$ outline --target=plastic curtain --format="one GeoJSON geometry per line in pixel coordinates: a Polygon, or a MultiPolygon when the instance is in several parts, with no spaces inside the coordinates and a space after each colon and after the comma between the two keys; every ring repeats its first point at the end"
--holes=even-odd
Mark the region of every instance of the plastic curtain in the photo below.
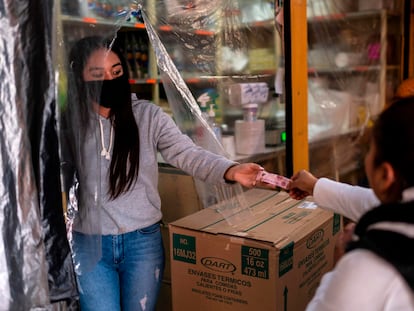
{"type": "Polygon", "coordinates": [[[62,208],[59,161],[55,114],[55,87],[53,66],[51,56],[52,18],[53,1],[0,1],[0,96],[1,152],[0,161],[2,168],[0,219],[1,232],[0,253],[1,270],[0,289],[0,310],[35,310],[50,309],[53,302],[77,296],[69,247],[66,237],[62,208]]]}

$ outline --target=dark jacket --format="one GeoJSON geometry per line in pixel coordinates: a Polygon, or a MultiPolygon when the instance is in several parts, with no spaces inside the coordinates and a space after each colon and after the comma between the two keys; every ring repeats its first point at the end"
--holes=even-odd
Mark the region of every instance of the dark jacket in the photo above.
{"type": "Polygon", "coordinates": [[[388,222],[394,224],[406,224],[414,226],[414,201],[409,202],[393,204],[382,205],[367,212],[359,221],[355,228],[354,234],[358,237],[358,240],[351,242],[348,247],[347,251],[351,251],[358,248],[362,248],[372,251],[395,267],[398,272],[402,275],[413,291],[414,289],[414,237],[411,237],[402,232],[389,231],[376,228],[372,228],[372,226],[379,223],[388,222]]]}

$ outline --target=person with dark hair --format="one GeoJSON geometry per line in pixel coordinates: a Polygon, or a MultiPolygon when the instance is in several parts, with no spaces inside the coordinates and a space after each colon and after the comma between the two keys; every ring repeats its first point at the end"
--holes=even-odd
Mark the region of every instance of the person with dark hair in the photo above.
{"type": "Polygon", "coordinates": [[[189,137],[181,132],[170,116],[164,113],[161,108],[146,100],[139,100],[131,93],[126,62],[116,46],[99,37],[86,37],[77,42],[70,51],[68,75],[68,104],[62,115],[68,149],[75,167],[76,179],[67,179],[70,185],[77,179],[78,213],[73,222],[73,255],[77,269],[81,311],[95,310],[154,310],[164,271],[164,253],[160,229],[160,222],[162,217],[160,197],[158,191],[158,169],[157,152],[161,154],[166,162],[203,181],[215,183],[237,182],[250,189],[255,185],[257,173],[263,169],[260,165],[253,163],[240,164],[195,145],[189,137]],[[95,250],[88,241],[90,237],[99,241],[101,246],[95,250]],[[96,256],[98,260],[94,262],[90,258],[96,256]]]}
{"type": "Polygon", "coordinates": [[[321,283],[307,309],[320,311],[341,310],[414,310],[414,256],[412,250],[414,246],[414,167],[412,163],[414,159],[414,98],[410,97],[396,100],[383,111],[375,122],[371,134],[370,147],[365,159],[365,170],[371,189],[335,182],[325,178],[317,178],[304,169],[293,176],[289,186],[291,198],[301,199],[308,194],[312,194],[317,204],[323,208],[336,212],[356,221],[353,237],[347,247],[346,252],[337,263],[334,269],[323,276],[321,283]]]}

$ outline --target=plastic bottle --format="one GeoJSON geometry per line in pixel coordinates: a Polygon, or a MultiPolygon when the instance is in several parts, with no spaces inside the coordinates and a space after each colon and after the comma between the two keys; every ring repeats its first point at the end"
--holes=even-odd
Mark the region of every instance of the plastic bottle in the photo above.
{"type": "MultiPolygon", "coordinates": [[[[143,77],[141,65],[141,47],[139,41],[135,38],[135,34],[133,34],[133,39],[132,43],[133,47],[133,54],[135,69],[135,75],[138,79],[143,77]]],[[[141,39],[140,37],[139,40],[141,39]]]]}
{"type": "Polygon", "coordinates": [[[208,114],[208,122],[212,129],[216,137],[220,142],[221,144],[222,140],[222,133],[221,128],[216,122],[215,117],[214,104],[210,104],[210,108],[208,114]]]}
{"type": "Polygon", "coordinates": [[[202,113],[203,118],[207,121],[209,120],[209,115],[207,111],[207,104],[210,100],[210,95],[209,97],[208,93],[203,93],[200,97],[199,96],[197,100],[199,103],[200,109],[202,113]]]}
{"type": "MultiPolygon", "coordinates": [[[[208,148],[208,144],[209,142],[207,134],[207,130],[205,126],[201,120],[196,119],[194,135],[193,139],[197,144],[197,145],[201,146],[205,148],[208,148]]],[[[207,93],[204,93],[198,97],[197,101],[199,104],[201,112],[201,116],[204,120],[204,121],[208,122],[208,119],[207,104],[210,100],[210,98],[207,93]]]]}
{"type": "Polygon", "coordinates": [[[243,105],[243,117],[244,121],[250,122],[254,122],[257,121],[257,116],[258,104],[252,103],[250,104],[243,105]]]}
{"type": "Polygon", "coordinates": [[[139,43],[141,52],[140,59],[140,64],[143,77],[146,78],[148,77],[148,64],[149,58],[148,53],[149,55],[147,40],[140,37],[139,43]]]}
{"type": "Polygon", "coordinates": [[[135,65],[134,67],[135,61],[133,55],[133,51],[131,42],[128,35],[125,35],[124,45],[124,49],[126,54],[127,62],[128,69],[130,78],[135,78],[135,65]]]}
{"type": "Polygon", "coordinates": [[[141,70],[139,62],[140,54],[140,52],[138,42],[136,39],[136,35],[133,33],[131,33],[130,45],[130,49],[128,53],[128,60],[131,64],[131,68],[133,71],[133,78],[137,78],[138,79],[142,78],[141,70]]]}

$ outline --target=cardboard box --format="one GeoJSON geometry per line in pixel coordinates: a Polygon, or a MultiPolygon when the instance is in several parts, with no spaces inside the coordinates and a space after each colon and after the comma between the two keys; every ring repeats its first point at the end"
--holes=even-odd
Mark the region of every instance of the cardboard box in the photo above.
{"type": "Polygon", "coordinates": [[[335,241],[340,229],[340,216],[319,209],[312,201],[297,201],[290,198],[287,193],[256,189],[246,191],[244,196],[247,208],[219,213],[218,208],[210,207],[169,224],[170,238],[173,311],[234,310],[240,311],[247,310],[303,310],[313,296],[322,275],[333,267],[335,241]]]}

